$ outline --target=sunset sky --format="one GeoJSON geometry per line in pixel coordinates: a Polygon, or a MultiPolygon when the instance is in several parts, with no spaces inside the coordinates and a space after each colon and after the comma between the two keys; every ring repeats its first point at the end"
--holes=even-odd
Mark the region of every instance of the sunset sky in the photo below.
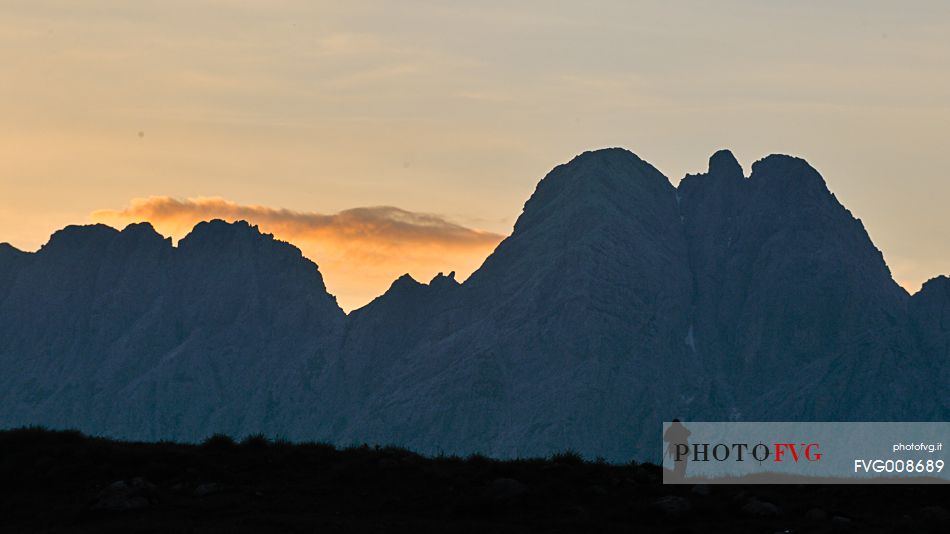
{"type": "Polygon", "coordinates": [[[76,223],[152,220],[160,231],[180,238],[195,221],[213,217],[244,218],[297,245],[322,268],[329,289],[348,310],[368,302],[405,271],[425,282],[439,270],[468,275],[507,233],[538,180],[554,166],[587,149],[620,145],[634,151],[676,182],[685,174],[704,171],[709,154],[730,147],[748,172],[752,161],[776,152],[803,156],[825,176],[831,190],[864,223],[900,283],[915,292],[923,281],[950,268],[950,3],[857,1],[593,2],[510,2],[219,0],[165,0],[160,2],[4,0],[0,13],[0,242],[35,251],[57,228],[76,223]]]}

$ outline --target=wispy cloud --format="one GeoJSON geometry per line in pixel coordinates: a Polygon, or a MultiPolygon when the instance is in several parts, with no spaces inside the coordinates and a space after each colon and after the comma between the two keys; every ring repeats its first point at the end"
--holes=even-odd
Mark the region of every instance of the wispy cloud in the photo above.
{"type": "Polygon", "coordinates": [[[471,273],[504,236],[466,227],[434,214],[418,213],[390,206],[361,207],[330,214],[296,211],[257,205],[245,205],[214,197],[179,199],[161,196],[133,199],[127,208],[98,210],[91,214],[91,220],[120,227],[132,222],[149,221],[161,233],[181,239],[197,222],[216,218],[230,221],[246,220],[259,226],[262,230],[299,246],[306,255],[318,263],[330,289],[338,298],[345,309],[352,309],[367,302],[384,291],[392,280],[406,272],[424,280],[440,271],[456,270],[461,278],[471,273]]]}
{"type": "Polygon", "coordinates": [[[494,246],[503,237],[498,234],[471,229],[449,221],[437,215],[413,212],[390,206],[360,207],[329,215],[311,212],[302,212],[256,205],[243,205],[217,197],[202,197],[183,199],[159,196],[133,199],[128,207],[120,210],[97,210],[91,215],[94,220],[102,222],[130,222],[147,220],[155,224],[173,223],[175,235],[201,221],[213,218],[229,220],[247,220],[268,227],[273,231],[298,237],[343,239],[350,241],[374,242],[395,246],[402,244],[435,244],[448,247],[494,246]]]}

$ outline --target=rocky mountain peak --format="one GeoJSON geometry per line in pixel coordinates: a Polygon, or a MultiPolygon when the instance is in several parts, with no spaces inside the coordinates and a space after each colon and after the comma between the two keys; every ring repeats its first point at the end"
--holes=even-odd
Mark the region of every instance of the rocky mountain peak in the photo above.
{"type": "Polygon", "coordinates": [[[950,298],[950,277],[945,275],[941,275],[928,280],[923,284],[921,289],[918,293],[942,292],[950,298]]]}
{"type": "Polygon", "coordinates": [[[157,232],[151,223],[147,222],[140,222],[127,225],[119,234],[124,239],[135,241],[154,241],[169,242],[171,238],[166,238],[157,232]]]}
{"type": "MultiPolygon", "coordinates": [[[[0,316],[12,318],[0,323],[0,425],[77,426],[86,431],[144,439],[199,439],[218,431],[238,436],[259,432],[296,439],[399,444],[424,452],[526,457],[570,449],[616,461],[658,458],[656,425],[673,417],[715,420],[837,420],[918,418],[945,421],[950,409],[943,390],[950,379],[950,278],[931,279],[912,299],[898,289],[861,224],[831,195],[819,174],[802,159],[778,155],[756,162],[748,179],[730,151],[713,153],[706,173],[685,177],[676,190],[660,172],[628,150],[606,149],[582,154],[549,172],[526,203],[514,231],[461,287],[452,273],[435,275],[426,285],[405,274],[375,301],[345,317],[325,290],[319,270],[296,249],[244,222],[211,221],[199,224],[175,249],[144,223],[118,231],[100,226],[67,228],[53,236],[41,253],[0,264],[0,316]]],[[[16,254],[0,246],[0,258],[16,254]]]]}
{"type": "Polygon", "coordinates": [[[383,294],[395,294],[420,287],[424,285],[417,281],[409,274],[405,273],[393,281],[389,289],[383,294]]]}
{"type": "Polygon", "coordinates": [[[749,181],[762,191],[767,191],[792,201],[796,199],[804,200],[811,199],[812,201],[833,199],[824,179],[808,162],[801,158],[777,154],[773,154],[753,163],[749,181]]]}
{"type": "Polygon", "coordinates": [[[731,151],[724,149],[716,152],[709,158],[708,174],[733,178],[737,177],[739,178],[743,177],[743,171],[741,166],[731,151]]]}
{"type": "Polygon", "coordinates": [[[434,289],[452,288],[457,287],[460,285],[455,278],[455,271],[451,271],[447,276],[440,271],[429,283],[429,286],[434,289]]]}
{"type": "Polygon", "coordinates": [[[104,224],[95,224],[91,225],[71,225],[55,232],[46,244],[42,246],[40,252],[44,254],[65,254],[85,252],[92,250],[101,250],[108,246],[119,231],[104,224]]]}
{"type": "Polygon", "coordinates": [[[4,242],[0,244],[0,259],[11,257],[20,256],[28,253],[20,250],[13,246],[9,243],[4,242]]]}
{"type": "Polygon", "coordinates": [[[540,181],[535,191],[525,204],[523,212],[515,224],[514,234],[525,232],[548,221],[554,224],[585,225],[597,224],[598,217],[643,206],[648,207],[658,201],[658,197],[673,198],[674,190],[668,179],[651,165],[628,150],[617,148],[610,148],[585,152],[565,164],[557,166],[540,181]]]}
{"type": "Polygon", "coordinates": [[[117,256],[138,255],[144,262],[155,262],[159,256],[170,256],[173,252],[173,246],[171,238],[167,238],[158,233],[150,223],[135,223],[127,226],[115,236],[109,248],[110,253],[117,256]]]}
{"type": "Polygon", "coordinates": [[[274,241],[273,235],[261,233],[256,225],[251,225],[246,221],[227,222],[219,219],[200,222],[179,243],[179,248],[185,250],[190,248],[203,249],[219,249],[223,247],[227,248],[241,243],[246,244],[254,244],[266,241],[274,241]]]}
{"type": "Polygon", "coordinates": [[[428,284],[419,283],[408,273],[404,274],[395,280],[387,291],[362,308],[354,311],[353,316],[372,314],[376,309],[397,306],[404,306],[411,302],[418,303],[423,298],[427,304],[432,304],[431,299],[442,295],[445,291],[457,288],[461,285],[455,279],[455,272],[453,271],[446,275],[440,271],[428,284]]]}

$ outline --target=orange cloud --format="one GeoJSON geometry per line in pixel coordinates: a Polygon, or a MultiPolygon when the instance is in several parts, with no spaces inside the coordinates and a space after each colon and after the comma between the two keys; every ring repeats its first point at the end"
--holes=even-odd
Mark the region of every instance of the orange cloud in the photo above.
{"type": "Polygon", "coordinates": [[[355,208],[332,214],[294,211],[263,206],[238,204],[221,198],[209,197],[178,199],[167,197],[134,198],[128,207],[120,210],[98,210],[91,214],[91,220],[120,227],[133,222],[149,222],[161,233],[179,239],[188,233],[198,222],[216,218],[229,221],[246,220],[259,226],[261,230],[294,244],[319,265],[328,287],[346,311],[363,305],[384,292],[395,278],[407,272],[424,282],[439,272],[455,270],[461,280],[473,272],[504,236],[461,226],[436,215],[413,212],[389,206],[355,208]]]}

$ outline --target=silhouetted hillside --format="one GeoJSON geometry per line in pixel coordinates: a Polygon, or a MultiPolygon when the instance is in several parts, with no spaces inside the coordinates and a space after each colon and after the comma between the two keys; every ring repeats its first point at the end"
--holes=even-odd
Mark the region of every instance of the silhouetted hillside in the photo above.
{"type": "Polygon", "coordinates": [[[573,453],[542,459],[498,461],[478,456],[426,458],[398,448],[359,447],[340,450],[325,444],[292,444],[251,437],[237,444],[225,437],[212,437],[199,446],[170,443],[126,443],[86,437],[77,432],[53,432],[34,428],[0,432],[0,532],[105,532],[603,532],[854,532],[940,531],[949,519],[947,486],[662,486],[659,467],[651,465],[614,465],[585,461],[573,453]]]}
{"type": "Polygon", "coordinates": [[[950,380],[950,292],[945,277],[932,280],[913,298],[897,284],[863,226],[829,190],[822,176],[802,159],[774,154],[754,163],[749,177],[728,150],[713,154],[706,173],[686,176],[677,188],[657,169],[628,150],[608,149],[584,153],[548,173],[527,202],[510,235],[466,282],[441,275],[424,285],[404,275],[384,295],[347,317],[328,293],[316,265],[291,246],[245,223],[201,222],[176,248],[145,223],[118,230],[100,225],[64,228],[35,254],[0,248],[0,428],[36,424],[122,438],[196,440],[212,433],[265,435],[336,443],[395,443],[423,453],[482,453],[495,457],[544,456],[566,448],[618,462],[659,459],[659,430],[663,420],[947,420],[950,416],[946,387],[950,380]]]}

